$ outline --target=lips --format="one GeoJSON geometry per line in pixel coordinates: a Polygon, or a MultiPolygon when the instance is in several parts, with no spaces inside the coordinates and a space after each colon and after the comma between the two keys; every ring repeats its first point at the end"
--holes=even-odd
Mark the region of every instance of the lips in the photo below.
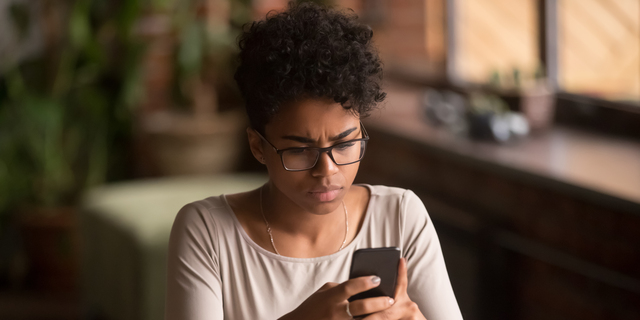
{"type": "Polygon", "coordinates": [[[342,189],[341,187],[333,186],[328,186],[330,187],[325,187],[314,189],[308,193],[311,197],[321,202],[329,202],[334,200],[339,194],[342,189]]]}

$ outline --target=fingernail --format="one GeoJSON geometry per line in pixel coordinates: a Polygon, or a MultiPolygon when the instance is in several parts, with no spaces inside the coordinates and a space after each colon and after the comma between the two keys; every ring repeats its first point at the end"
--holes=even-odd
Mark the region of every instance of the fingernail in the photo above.
{"type": "Polygon", "coordinates": [[[373,284],[379,284],[381,280],[378,276],[374,276],[370,278],[372,279],[371,280],[373,284]]]}
{"type": "Polygon", "coordinates": [[[392,305],[394,304],[394,299],[392,298],[389,299],[389,304],[392,305]]]}

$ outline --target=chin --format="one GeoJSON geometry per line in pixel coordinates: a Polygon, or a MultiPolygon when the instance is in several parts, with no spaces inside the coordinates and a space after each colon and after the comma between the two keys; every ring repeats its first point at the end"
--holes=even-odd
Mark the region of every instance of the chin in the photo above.
{"type": "Polygon", "coordinates": [[[314,195],[307,193],[307,197],[306,201],[309,211],[315,214],[322,215],[328,214],[333,212],[340,207],[344,197],[344,189],[341,189],[337,195],[331,197],[327,197],[322,195],[314,195]]]}
{"type": "Polygon", "coordinates": [[[308,211],[316,215],[325,215],[329,214],[333,212],[341,206],[341,202],[334,202],[336,203],[330,202],[332,203],[323,203],[310,208],[309,209],[308,211]]]}

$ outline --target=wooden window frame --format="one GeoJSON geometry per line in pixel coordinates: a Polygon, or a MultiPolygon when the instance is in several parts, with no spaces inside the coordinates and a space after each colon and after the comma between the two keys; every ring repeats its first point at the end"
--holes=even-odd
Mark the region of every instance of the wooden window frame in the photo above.
{"type": "MultiPolygon", "coordinates": [[[[556,123],[577,126],[585,129],[626,136],[630,136],[634,138],[640,138],[640,104],[609,100],[565,91],[561,90],[558,81],[558,75],[560,67],[560,62],[558,56],[559,47],[558,30],[558,0],[537,0],[538,16],[538,26],[539,58],[544,64],[547,77],[551,85],[556,91],[556,123]]],[[[445,82],[453,86],[461,86],[462,82],[459,77],[454,57],[457,50],[457,28],[455,18],[457,7],[457,0],[446,0],[446,37],[447,41],[446,77],[445,82]]]]}

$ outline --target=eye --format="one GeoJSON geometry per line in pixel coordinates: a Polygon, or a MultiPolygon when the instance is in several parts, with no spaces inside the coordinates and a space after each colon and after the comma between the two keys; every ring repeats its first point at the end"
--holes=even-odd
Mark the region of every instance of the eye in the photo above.
{"type": "Polygon", "coordinates": [[[305,148],[297,148],[293,149],[290,149],[286,151],[290,153],[293,154],[301,154],[307,151],[307,149],[305,148]]]}
{"type": "Polygon", "coordinates": [[[355,142],[347,142],[339,144],[335,146],[334,145],[334,149],[340,150],[344,150],[349,148],[355,145],[355,142]]]}

